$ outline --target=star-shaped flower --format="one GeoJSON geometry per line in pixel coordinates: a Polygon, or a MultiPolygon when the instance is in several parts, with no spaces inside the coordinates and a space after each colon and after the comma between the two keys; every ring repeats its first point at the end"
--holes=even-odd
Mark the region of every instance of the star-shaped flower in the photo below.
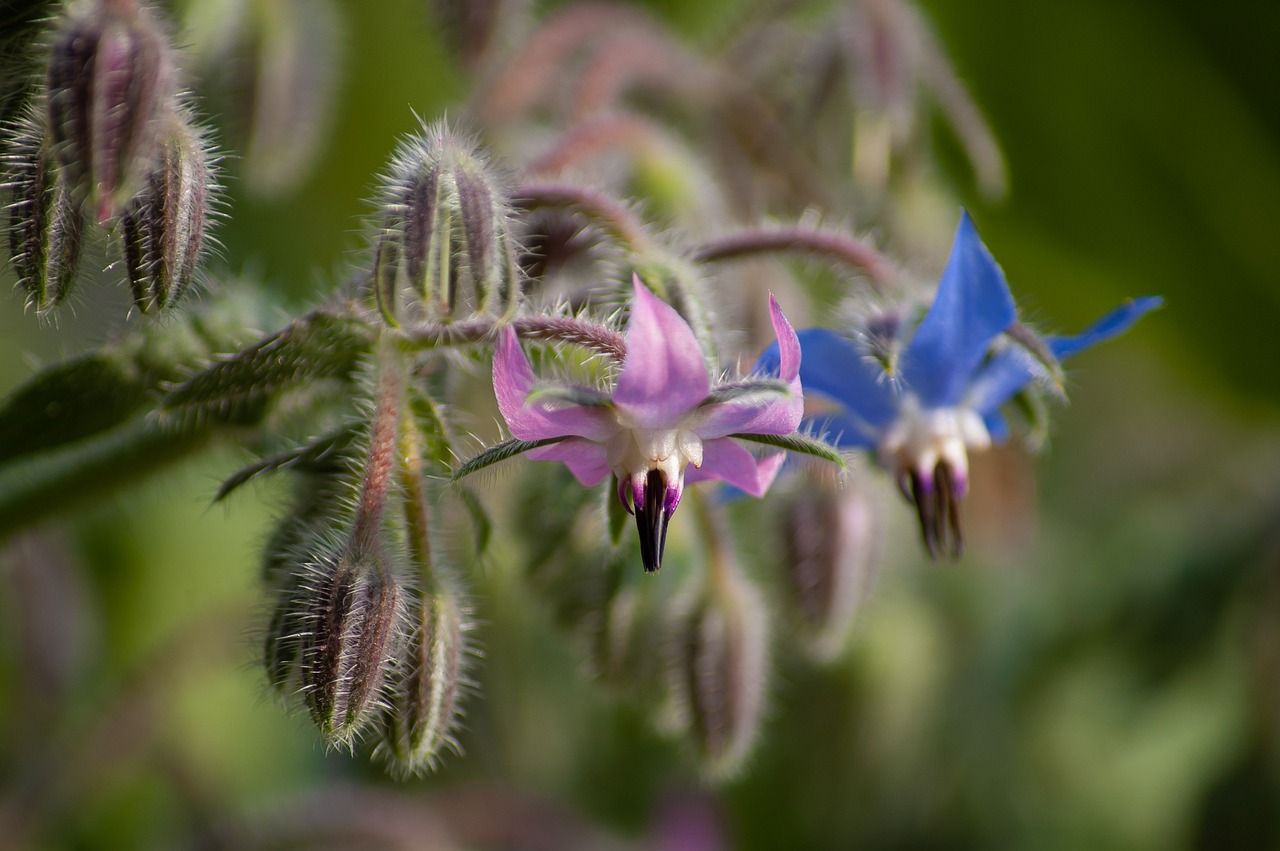
{"type": "Polygon", "coordinates": [[[831,449],[794,433],[803,415],[803,402],[799,377],[800,349],[795,332],[771,296],[771,319],[777,338],[774,376],[758,376],[713,386],[704,355],[692,329],[676,310],[655,296],[636,277],[626,336],[626,356],[612,392],[571,384],[538,381],[514,331],[507,327],[500,337],[493,364],[493,382],[499,408],[515,440],[498,445],[465,465],[455,477],[522,450],[532,459],[564,462],[583,485],[594,486],[611,474],[617,478],[619,501],[636,516],[645,571],[656,571],[661,565],[668,521],[679,504],[685,484],[711,479],[727,482],[754,496],[764,495],[783,461],[783,452],[756,457],[734,438],[804,451],[838,461],[831,449]]]}
{"type": "MultiPolygon", "coordinates": [[[[1130,300],[1076,336],[1044,338],[1040,359],[1027,346],[1014,343],[1008,335],[1015,331],[1016,308],[1003,273],[981,241],[967,213],[962,215],[951,254],[932,304],[897,357],[891,376],[864,339],[857,340],[824,328],[807,329],[797,334],[805,357],[800,375],[806,389],[836,401],[842,408],[822,420],[838,446],[876,450],[881,463],[895,475],[905,496],[916,506],[926,547],[934,557],[946,549],[958,555],[963,545],[958,506],[968,490],[968,451],[980,451],[1008,438],[1008,428],[999,408],[1030,383],[1052,378],[1049,364],[1126,331],[1139,317],[1162,304],[1158,296],[1130,300]]],[[[778,349],[769,349],[757,365],[766,372],[779,363],[778,349]]]]}

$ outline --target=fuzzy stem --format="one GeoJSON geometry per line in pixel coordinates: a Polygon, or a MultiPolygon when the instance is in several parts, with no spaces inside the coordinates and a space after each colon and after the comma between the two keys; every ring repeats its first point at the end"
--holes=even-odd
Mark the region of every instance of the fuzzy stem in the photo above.
{"type": "Polygon", "coordinates": [[[356,547],[370,551],[377,548],[391,475],[395,467],[398,453],[398,439],[405,392],[405,379],[403,365],[398,352],[385,343],[379,346],[377,353],[378,383],[369,449],[369,454],[358,500],[352,540],[356,547]]]}
{"type": "MultiPolygon", "coordinates": [[[[626,354],[625,339],[621,334],[603,325],[571,317],[526,316],[508,322],[519,338],[564,343],[582,346],[621,362],[626,354]]],[[[404,330],[402,339],[407,349],[413,351],[486,342],[504,322],[496,319],[476,319],[454,323],[424,323],[404,330]]]]}
{"type": "Polygon", "coordinates": [[[400,470],[400,481],[404,496],[405,519],[410,555],[419,572],[423,590],[434,587],[435,581],[430,543],[429,510],[425,482],[423,474],[422,443],[417,424],[411,415],[406,411],[402,425],[400,448],[402,463],[400,470]]]}
{"type": "Polygon", "coordinates": [[[732,548],[727,535],[725,519],[721,511],[695,489],[686,489],[685,499],[691,501],[694,510],[694,514],[708,558],[708,582],[714,596],[723,598],[727,593],[735,571],[732,548]]]}
{"type": "Polygon", "coordinates": [[[641,221],[623,204],[603,193],[587,188],[561,183],[529,183],[519,187],[512,197],[512,204],[529,210],[546,207],[575,209],[589,216],[599,224],[614,238],[623,243],[637,253],[644,254],[653,248],[653,242],[641,221]]]}
{"type": "Polygon", "coordinates": [[[881,292],[901,279],[901,274],[892,261],[868,244],[845,234],[796,227],[786,228],[746,230],[705,242],[694,253],[694,260],[705,263],[736,259],[754,254],[790,251],[820,255],[862,272],[875,290],[881,292]]]}

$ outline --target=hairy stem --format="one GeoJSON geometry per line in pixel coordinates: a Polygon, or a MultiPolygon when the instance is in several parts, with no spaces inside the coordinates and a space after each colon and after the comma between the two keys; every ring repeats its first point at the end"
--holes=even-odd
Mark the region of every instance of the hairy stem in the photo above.
{"type": "Polygon", "coordinates": [[[756,254],[790,251],[825,257],[862,273],[877,292],[882,292],[902,277],[894,263],[870,245],[845,234],[797,227],[746,230],[708,241],[696,249],[693,259],[704,263],[736,259],[756,254]]]}

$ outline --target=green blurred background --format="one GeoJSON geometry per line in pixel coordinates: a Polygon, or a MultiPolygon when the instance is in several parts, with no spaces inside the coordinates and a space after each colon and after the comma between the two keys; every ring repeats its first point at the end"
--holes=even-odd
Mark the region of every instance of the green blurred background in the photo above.
{"type": "MultiPolygon", "coordinates": [[[[979,198],[956,140],[940,121],[932,138],[943,173],[1001,263],[1024,310],[1053,329],[1075,330],[1128,295],[1163,294],[1167,305],[1126,336],[1072,363],[1069,406],[1057,408],[1050,444],[1032,463],[1018,451],[997,452],[976,470],[974,552],[955,565],[932,565],[918,552],[908,510],[886,491],[895,544],[847,655],[827,668],[804,667],[781,651],[763,745],[740,780],[708,786],[686,753],[654,732],[647,718],[581,677],[581,656],[512,574],[497,565],[474,580],[484,650],[461,758],[450,758],[436,777],[396,787],[362,756],[328,753],[304,718],[286,716],[263,689],[253,630],[263,616],[256,556],[285,490],[275,481],[213,509],[207,506],[218,481],[245,457],[223,449],[17,544],[50,566],[35,576],[12,568],[0,602],[0,819],[0,846],[65,848],[183,847],[193,835],[216,848],[219,826],[264,817],[326,789],[370,789],[408,807],[477,808],[499,821],[552,816],[631,840],[657,837],[673,819],[693,818],[729,848],[1280,848],[1280,344],[1280,73],[1280,4],[1263,2],[927,0],[921,5],[993,128],[1008,161],[1010,194],[999,202],[979,198]]],[[[316,303],[364,249],[360,218],[396,138],[425,118],[458,111],[468,89],[419,2],[344,0],[340,100],[312,177],[287,201],[256,202],[232,182],[220,235],[226,266],[258,275],[292,305],[316,303]]],[[[35,368],[108,335],[125,295],[91,295],[56,327],[40,327],[14,296],[0,312],[0,387],[13,388],[35,368]]],[[[693,41],[712,38],[744,10],[742,1],[650,4],[693,41]]]]}

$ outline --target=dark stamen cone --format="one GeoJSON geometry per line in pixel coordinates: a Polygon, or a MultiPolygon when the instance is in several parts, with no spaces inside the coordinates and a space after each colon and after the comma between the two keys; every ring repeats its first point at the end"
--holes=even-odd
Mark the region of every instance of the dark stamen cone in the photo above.
{"type": "Polygon", "coordinates": [[[83,245],[84,213],[74,200],[54,161],[51,150],[44,137],[42,121],[33,117],[23,122],[16,130],[12,147],[6,156],[9,173],[9,191],[6,226],[11,260],[20,286],[27,294],[29,304],[38,311],[44,311],[64,301],[74,288],[83,245]]]}
{"type": "Polygon", "coordinates": [[[301,650],[301,669],[305,700],[313,718],[323,734],[336,744],[348,744],[372,717],[382,698],[387,671],[393,657],[401,619],[401,591],[381,553],[346,552],[337,557],[329,557],[314,567],[317,574],[307,602],[307,630],[301,650]]]}
{"type": "Polygon", "coordinates": [[[139,195],[133,199],[122,218],[126,265],[135,304],[143,313],[153,313],[175,304],[191,287],[203,247],[208,214],[210,185],[209,154],[203,141],[183,119],[175,116],[169,126],[158,163],[139,195]]]}
{"type": "Polygon", "coordinates": [[[944,462],[939,462],[927,479],[914,471],[909,474],[909,479],[904,485],[904,492],[915,506],[920,524],[923,541],[931,558],[937,559],[945,555],[954,559],[963,555],[964,541],[960,507],[961,498],[953,470],[944,462]]]}
{"type": "Polygon", "coordinates": [[[660,569],[665,545],[665,540],[670,517],[665,507],[667,484],[661,471],[655,469],[648,472],[642,501],[636,503],[633,509],[639,534],[643,567],[646,572],[654,572],[660,569]]]}
{"type": "Polygon", "coordinates": [[[722,565],[721,581],[713,582],[713,589],[676,623],[672,690],[708,771],[715,777],[727,777],[738,771],[753,748],[762,726],[768,673],[768,617],[758,590],[732,566],[722,565]]]}
{"type": "Polygon", "coordinates": [[[169,47],[150,13],[132,0],[97,0],[66,21],[55,43],[48,74],[48,112],[52,136],[59,160],[76,191],[87,198],[102,223],[111,218],[145,178],[156,143],[157,123],[172,105],[174,87],[169,47]]]}

